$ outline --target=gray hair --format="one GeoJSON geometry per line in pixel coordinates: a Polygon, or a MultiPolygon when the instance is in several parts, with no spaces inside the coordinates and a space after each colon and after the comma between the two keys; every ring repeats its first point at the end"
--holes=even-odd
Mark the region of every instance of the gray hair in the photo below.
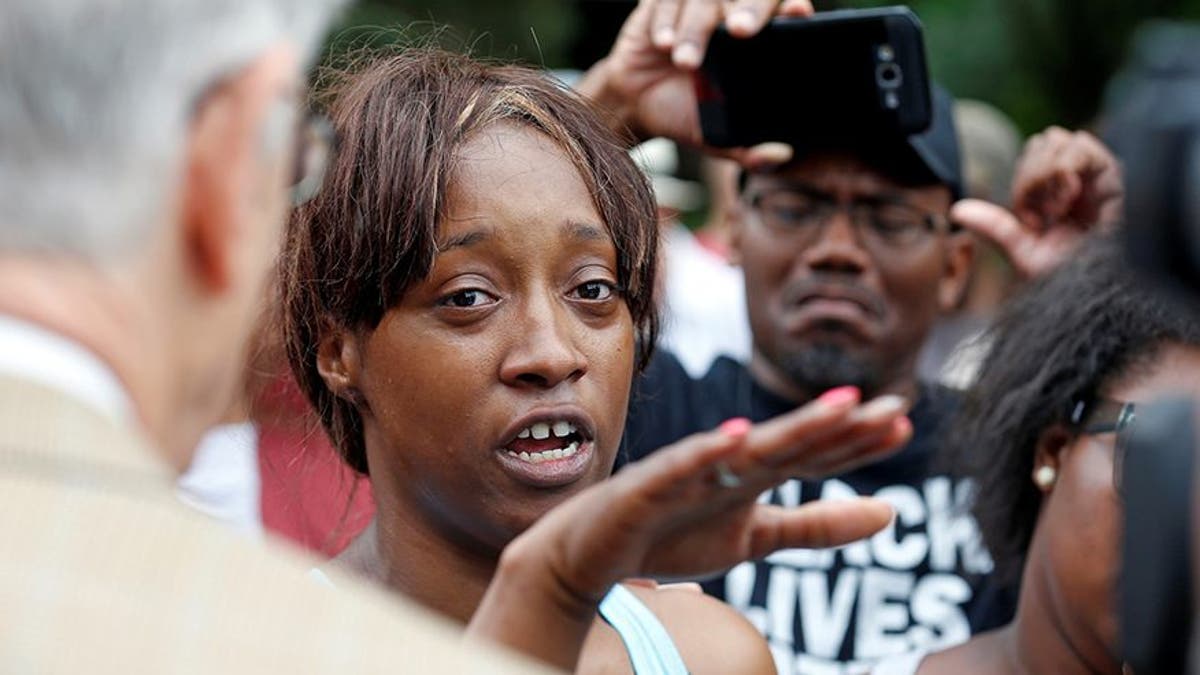
{"type": "Polygon", "coordinates": [[[311,58],[331,16],[345,0],[4,0],[0,9],[0,253],[37,253],[74,255],[98,260],[126,253],[150,235],[175,198],[187,128],[194,107],[207,88],[244,66],[275,43],[290,42],[303,56],[311,58]]]}

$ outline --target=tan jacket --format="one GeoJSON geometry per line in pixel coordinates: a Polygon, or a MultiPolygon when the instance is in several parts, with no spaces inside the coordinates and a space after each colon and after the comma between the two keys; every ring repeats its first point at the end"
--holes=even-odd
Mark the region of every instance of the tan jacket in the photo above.
{"type": "Polygon", "coordinates": [[[0,674],[269,673],[522,673],[543,671],[539,666],[482,645],[465,643],[451,623],[348,578],[338,578],[335,590],[310,580],[306,572],[314,563],[280,544],[246,542],[179,504],[174,497],[172,472],[142,440],[69,397],[23,381],[0,377],[0,674]]]}

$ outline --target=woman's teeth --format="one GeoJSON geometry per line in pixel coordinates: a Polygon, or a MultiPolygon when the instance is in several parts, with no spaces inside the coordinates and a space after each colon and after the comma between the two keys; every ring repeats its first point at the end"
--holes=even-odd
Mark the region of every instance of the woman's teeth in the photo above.
{"type": "Polygon", "coordinates": [[[557,421],[552,424],[542,423],[536,423],[520,431],[517,438],[521,439],[532,438],[538,440],[543,440],[549,438],[552,433],[556,437],[561,438],[566,437],[576,432],[574,425],[565,421],[557,421]]]}
{"type": "Polygon", "coordinates": [[[523,452],[517,453],[512,451],[508,451],[508,455],[526,462],[532,463],[536,463],[567,458],[575,455],[579,447],[579,442],[573,442],[564,448],[560,448],[533,453],[523,452]]]}

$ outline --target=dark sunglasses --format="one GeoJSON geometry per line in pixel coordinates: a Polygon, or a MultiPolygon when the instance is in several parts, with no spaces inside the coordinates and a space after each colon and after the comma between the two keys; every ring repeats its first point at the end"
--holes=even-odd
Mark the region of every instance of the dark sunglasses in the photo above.
{"type": "Polygon", "coordinates": [[[1090,402],[1080,401],[1073,406],[1070,421],[1076,433],[1081,435],[1116,434],[1113,462],[1113,486],[1118,495],[1123,495],[1123,469],[1132,427],[1136,417],[1134,403],[1104,399],[1096,399],[1090,402]]]}

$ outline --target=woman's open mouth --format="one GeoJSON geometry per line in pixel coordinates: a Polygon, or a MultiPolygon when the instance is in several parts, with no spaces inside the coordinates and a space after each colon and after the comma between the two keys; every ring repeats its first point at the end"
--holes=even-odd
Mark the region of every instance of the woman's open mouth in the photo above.
{"type": "Polygon", "coordinates": [[[561,459],[572,456],[578,451],[582,437],[572,423],[560,420],[551,424],[539,422],[523,429],[518,436],[508,447],[508,454],[527,462],[536,463],[561,459]]]}
{"type": "Polygon", "coordinates": [[[545,417],[522,427],[515,437],[496,453],[506,471],[519,481],[535,487],[556,487],[574,482],[584,475],[590,466],[593,446],[590,434],[574,421],[569,419],[545,417]]]}

